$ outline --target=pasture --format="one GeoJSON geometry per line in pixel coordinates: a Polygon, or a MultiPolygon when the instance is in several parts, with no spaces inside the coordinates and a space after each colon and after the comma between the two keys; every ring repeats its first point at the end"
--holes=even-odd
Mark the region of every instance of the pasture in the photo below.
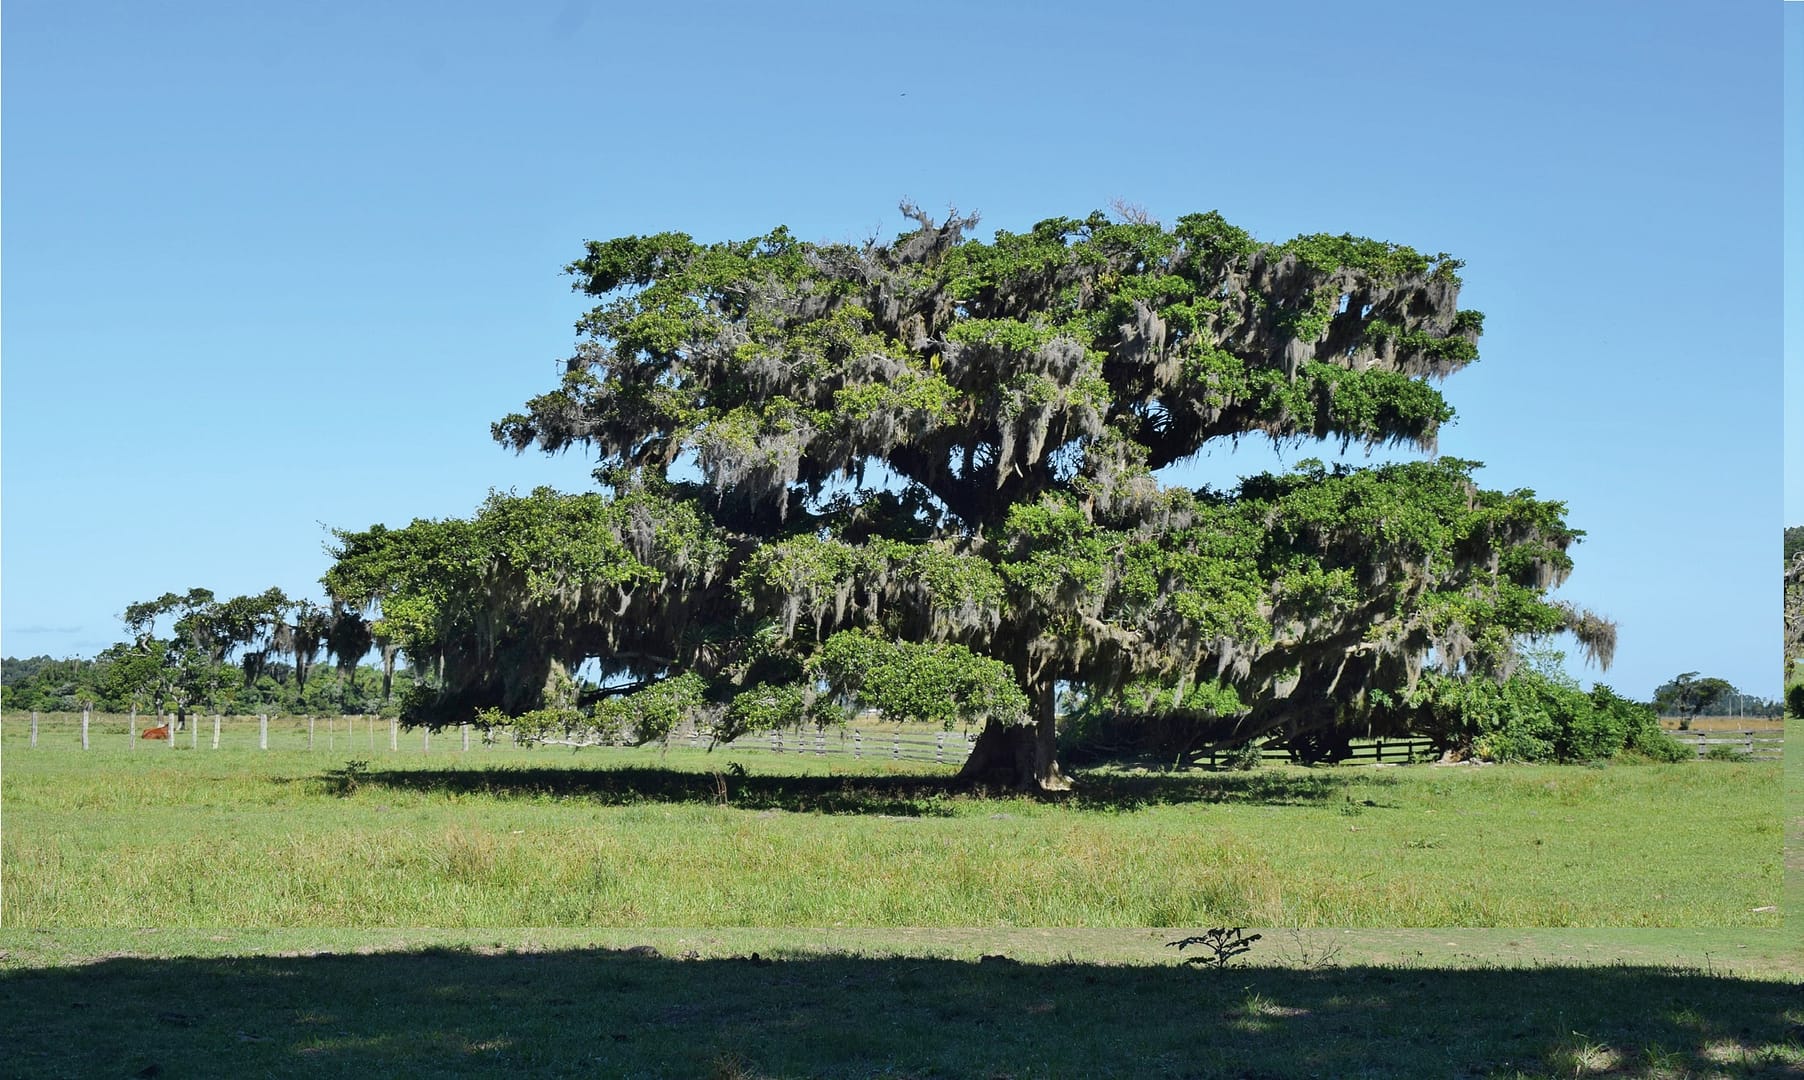
{"type": "Polygon", "coordinates": [[[1313,927],[1778,927],[1782,872],[1779,763],[1768,761],[1572,766],[1269,766],[1253,772],[1089,771],[1067,800],[964,793],[949,783],[950,765],[730,750],[594,749],[408,748],[391,751],[367,733],[351,750],[276,749],[100,742],[84,753],[65,731],[31,749],[16,718],[5,724],[4,921],[9,928],[538,926],[691,927],[1118,927],[1235,925],[1313,927]]]}
{"type": "Polygon", "coordinates": [[[1770,908],[1778,885],[1779,765],[1767,762],[1561,768],[1336,767],[1186,775],[1087,774],[1074,798],[1060,804],[952,793],[933,764],[645,751],[367,752],[361,767],[305,749],[30,750],[5,726],[5,927],[0,930],[0,1013],[9,1018],[0,1074],[28,1076],[412,1076],[875,1077],[1252,1076],[1777,1078],[1804,1075],[1804,971],[1797,952],[1804,762],[1786,761],[1786,926],[1770,908]],[[1223,971],[1187,966],[1167,942],[1224,922],[1262,927],[1254,948],[1223,971]],[[1518,912],[1515,929],[1404,924],[1412,912],[1448,919],[1456,912],[1518,912]],[[1261,910],[1332,915],[1303,930],[1251,917],[1261,910]],[[1109,874],[1140,873],[1108,885],[1113,908],[1085,899],[1109,874]],[[1082,925],[1021,926],[1039,911],[1082,925]],[[818,915],[835,904],[855,925],[836,928],[818,915]],[[801,910],[813,925],[758,925],[801,910]],[[1179,912],[1168,930],[1147,927],[1156,910],[1179,912]],[[945,869],[987,864],[992,881],[945,869]],[[587,909],[608,928],[572,924],[587,909]],[[881,888],[853,888],[854,867],[881,888]],[[1339,888],[1345,907],[1315,909],[1339,888]],[[798,894],[840,882],[818,901],[798,894]]]}

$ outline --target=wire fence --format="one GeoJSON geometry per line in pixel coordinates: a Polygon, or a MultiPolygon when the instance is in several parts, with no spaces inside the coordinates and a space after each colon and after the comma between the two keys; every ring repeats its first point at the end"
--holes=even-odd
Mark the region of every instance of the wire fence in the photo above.
{"type": "MultiPolygon", "coordinates": [[[[489,730],[469,724],[439,729],[405,728],[396,719],[370,715],[337,716],[215,715],[190,716],[184,725],[166,716],[87,713],[35,713],[10,713],[1,719],[6,745],[31,749],[62,750],[109,749],[151,754],[182,750],[258,750],[286,752],[441,754],[526,751],[537,746],[553,750],[561,744],[556,738],[538,744],[520,740],[507,730],[489,730]]],[[[661,742],[666,747],[712,748],[811,756],[845,755],[860,758],[963,764],[975,742],[976,733],[917,724],[865,724],[758,732],[718,745],[694,723],[682,724],[661,742]]],[[[602,745],[583,743],[600,749],[632,747],[637,743],[629,734],[602,745]]]]}

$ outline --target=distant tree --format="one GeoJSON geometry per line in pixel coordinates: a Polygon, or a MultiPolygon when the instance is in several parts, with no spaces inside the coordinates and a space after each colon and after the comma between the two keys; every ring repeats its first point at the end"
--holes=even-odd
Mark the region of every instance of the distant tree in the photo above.
{"type": "Polygon", "coordinates": [[[1700,678],[1697,671],[1681,674],[1656,689],[1654,697],[1655,707],[1664,714],[1681,716],[1681,728],[1689,728],[1692,720],[1729,695],[1736,693],[1734,685],[1726,680],[1714,677],[1700,678]]]}
{"type": "Polygon", "coordinates": [[[255,684],[286,633],[285,614],[290,605],[280,589],[220,601],[211,590],[196,587],[185,594],[170,593],[128,606],[121,619],[133,636],[132,646],[142,654],[159,656],[155,696],[174,704],[178,728],[185,727],[190,712],[205,705],[222,710],[229,707],[228,695],[235,687],[255,684]],[[166,619],[172,623],[168,638],[156,637],[158,623],[166,619]]]}
{"type": "Polygon", "coordinates": [[[160,714],[164,706],[168,685],[165,678],[167,643],[152,639],[141,646],[133,643],[117,643],[102,651],[96,658],[99,685],[109,708],[117,710],[147,707],[160,714]]]}
{"type": "Polygon", "coordinates": [[[368,621],[357,611],[335,602],[332,607],[326,638],[327,655],[334,659],[340,676],[340,710],[344,710],[348,695],[354,687],[356,670],[359,663],[371,650],[374,640],[368,621]]]}
{"type": "Polygon", "coordinates": [[[289,601],[278,617],[277,649],[291,657],[297,688],[297,697],[304,698],[308,678],[324,645],[331,627],[329,612],[311,600],[289,601]]]}
{"type": "Polygon", "coordinates": [[[8,710],[59,711],[77,709],[82,699],[100,701],[94,662],[80,658],[55,658],[41,656],[25,659],[6,658],[0,676],[0,706],[8,710]]]}

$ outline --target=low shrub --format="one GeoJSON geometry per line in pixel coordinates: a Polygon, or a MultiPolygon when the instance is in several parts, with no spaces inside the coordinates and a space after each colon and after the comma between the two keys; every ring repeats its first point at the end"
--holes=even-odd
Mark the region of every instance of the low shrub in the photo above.
{"type": "Polygon", "coordinates": [[[1235,771],[1251,771],[1258,768],[1262,761],[1262,751],[1256,742],[1248,741],[1222,751],[1216,756],[1219,767],[1235,771]]]}
{"type": "Polygon", "coordinates": [[[1614,759],[1626,753],[1653,761],[1674,762],[1688,759],[1691,751],[1661,730],[1653,707],[1623,697],[1601,683],[1587,693],[1559,667],[1557,654],[1534,657],[1538,661],[1500,682],[1482,677],[1425,675],[1410,703],[1416,710],[1411,727],[1433,738],[1442,749],[1467,749],[1481,757],[1497,761],[1578,763],[1614,759]]]}

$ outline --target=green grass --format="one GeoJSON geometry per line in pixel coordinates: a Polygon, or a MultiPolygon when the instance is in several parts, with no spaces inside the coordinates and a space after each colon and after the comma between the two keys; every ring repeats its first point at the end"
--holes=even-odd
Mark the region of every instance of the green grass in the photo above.
{"type": "MultiPolygon", "coordinates": [[[[1804,759],[1787,756],[1782,814],[1777,767],[1704,762],[1664,768],[1291,770],[1195,777],[1087,776],[1078,796],[1062,805],[953,795],[934,775],[795,760],[742,754],[752,776],[727,780],[729,805],[717,806],[716,759],[679,755],[378,755],[351,792],[341,760],[292,752],[25,752],[6,726],[5,923],[0,933],[0,1076],[447,1076],[908,1077],[1793,1077],[1804,1075],[1804,965],[1799,958],[1804,759]],[[1028,876],[1046,865],[1093,886],[1127,862],[1171,887],[1226,882],[1235,858],[1245,879],[1278,883],[1280,908],[1352,878],[1346,914],[1381,912],[1404,881],[1426,896],[1479,887],[1478,899],[1523,910],[1621,912],[1649,902],[1673,928],[1357,929],[1276,929],[1262,919],[1172,919],[1188,929],[1012,927],[974,913],[1031,888],[1079,912],[1083,895],[1065,878],[1028,876]],[[946,885],[900,872],[926,850],[986,861],[999,882],[964,881],[964,922],[924,927],[755,927],[746,916],[812,902],[783,892],[813,886],[860,844],[905,895],[886,902],[916,914],[946,885]],[[403,929],[503,911],[506,894],[556,903],[539,875],[602,863],[661,910],[714,913],[697,928],[403,929]],[[1188,968],[1166,941],[1235,921],[1262,927],[1253,952],[1224,972],[1188,968]],[[1777,890],[1779,821],[1785,821],[1786,926],[1758,908],[1777,890]],[[233,872],[230,888],[172,872],[233,872]],[[255,928],[247,912],[277,913],[282,929],[255,928]],[[668,871],[661,891],[635,879],[668,871]]],[[[1114,886],[1143,915],[1158,881],[1114,886]]],[[[544,922],[545,911],[524,903],[506,923],[544,922]]],[[[576,892],[601,897],[594,865],[576,892]]]]}
{"type": "MultiPolygon", "coordinates": [[[[1563,935],[1613,962],[1554,966],[1525,958],[1554,947],[1561,934],[1494,932],[1475,955],[1443,953],[1447,932],[1266,934],[1245,963],[1217,972],[1178,965],[1166,931],[426,931],[98,932],[48,936],[15,930],[0,934],[0,1009],[9,1029],[0,1074],[27,1076],[280,1076],[1077,1077],[1790,1077],[1804,1072],[1804,997],[1796,974],[1738,970],[1709,947],[1735,949],[1724,932],[1703,936],[1708,968],[1636,963],[1594,932],[1563,935]],[[52,937],[84,955],[57,953],[52,937]]],[[[1616,932],[1615,940],[1690,939],[1686,931],[1616,932]]]]}
{"type": "Polygon", "coordinates": [[[1663,926],[1778,927],[1781,827],[1778,763],[1691,762],[1672,766],[1264,769],[1253,773],[1083,775],[1072,798],[1058,802],[959,793],[934,767],[749,753],[589,751],[358,752],[370,766],[346,772],[347,755],[302,751],[24,748],[17,720],[6,725],[3,917],[8,927],[759,926],[1663,926]],[[750,775],[724,775],[733,760],[750,775]]]}

